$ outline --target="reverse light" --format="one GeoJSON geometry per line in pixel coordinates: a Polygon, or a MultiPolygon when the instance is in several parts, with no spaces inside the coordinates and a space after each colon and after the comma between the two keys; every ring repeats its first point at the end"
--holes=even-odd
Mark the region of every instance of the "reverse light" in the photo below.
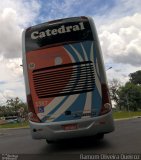
{"type": "Polygon", "coordinates": [[[110,110],[111,110],[111,104],[109,103],[105,103],[104,106],[105,109],[110,110]]]}
{"type": "Polygon", "coordinates": [[[101,110],[101,114],[100,115],[106,114],[107,113],[111,111],[111,104],[107,103],[105,104],[104,105],[101,110]]]}

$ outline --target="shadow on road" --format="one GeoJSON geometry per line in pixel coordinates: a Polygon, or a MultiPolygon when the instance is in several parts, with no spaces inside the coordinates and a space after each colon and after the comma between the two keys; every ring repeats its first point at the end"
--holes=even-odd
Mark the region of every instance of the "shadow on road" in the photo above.
{"type": "Polygon", "coordinates": [[[51,153],[56,152],[60,152],[65,153],[63,152],[67,153],[65,152],[72,153],[79,153],[85,151],[85,152],[92,151],[90,152],[95,151],[100,151],[100,149],[104,150],[104,148],[107,149],[105,148],[110,148],[112,147],[110,142],[105,139],[101,140],[98,140],[94,137],[87,137],[83,138],[75,139],[64,140],[50,144],[46,144],[48,145],[44,148],[43,148],[42,152],[45,153],[49,152],[51,153]]]}

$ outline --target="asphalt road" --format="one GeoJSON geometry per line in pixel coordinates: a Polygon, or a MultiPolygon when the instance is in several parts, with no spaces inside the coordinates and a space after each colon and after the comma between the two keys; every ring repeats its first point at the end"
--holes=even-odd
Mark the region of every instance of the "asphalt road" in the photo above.
{"type": "Polygon", "coordinates": [[[37,156],[35,157],[39,159],[43,159],[47,154],[50,158],[47,159],[58,159],[62,160],[66,158],[67,159],[74,159],[73,156],[77,159],[82,159],[82,155],[86,155],[90,154],[94,155],[101,154],[119,154],[123,153],[130,154],[137,154],[141,153],[141,118],[135,118],[137,119],[124,120],[116,121],[115,124],[116,130],[113,132],[105,135],[104,139],[100,141],[95,140],[97,139],[91,138],[73,139],[69,141],[64,141],[59,143],[51,144],[47,144],[45,140],[32,140],[29,129],[10,129],[6,130],[0,129],[0,154],[3,154],[3,156],[6,156],[6,154],[16,154],[23,158],[24,159],[29,159],[27,158],[35,159],[31,156],[37,156]],[[81,154],[81,158],[80,157],[81,154]]]}

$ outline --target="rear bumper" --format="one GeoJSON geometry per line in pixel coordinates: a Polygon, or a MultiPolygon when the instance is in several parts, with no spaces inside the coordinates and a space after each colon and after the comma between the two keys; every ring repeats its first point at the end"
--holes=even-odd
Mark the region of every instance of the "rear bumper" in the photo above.
{"type": "Polygon", "coordinates": [[[30,127],[33,140],[34,139],[45,139],[55,141],[55,140],[71,138],[77,137],[90,136],[95,135],[99,133],[108,133],[113,131],[114,129],[114,124],[112,116],[112,112],[110,112],[102,116],[91,118],[77,120],[60,122],[44,123],[39,123],[31,122],[30,120],[30,127]],[[62,125],[71,124],[75,124],[77,123],[79,125],[78,129],[74,130],[65,131],[62,126],[62,125]]]}

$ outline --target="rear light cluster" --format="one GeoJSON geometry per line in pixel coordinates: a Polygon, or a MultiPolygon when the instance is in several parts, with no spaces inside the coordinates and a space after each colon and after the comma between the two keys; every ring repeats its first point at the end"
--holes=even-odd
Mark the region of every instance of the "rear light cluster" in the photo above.
{"type": "Polygon", "coordinates": [[[102,84],[102,106],[101,110],[100,115],[103,115],[111,111],[112,108],[110,99],[109,94],[109,90],[106,84],[102,84]]]}
{"type": "Polygon", "coordinates": [[[28,116],[29,120],[33,122],[40,122],[40,120],[35,112],[35,111],[32,99],[31,95],[28,95],[27,97],[28,107],[29,111],[28,116]]]}

